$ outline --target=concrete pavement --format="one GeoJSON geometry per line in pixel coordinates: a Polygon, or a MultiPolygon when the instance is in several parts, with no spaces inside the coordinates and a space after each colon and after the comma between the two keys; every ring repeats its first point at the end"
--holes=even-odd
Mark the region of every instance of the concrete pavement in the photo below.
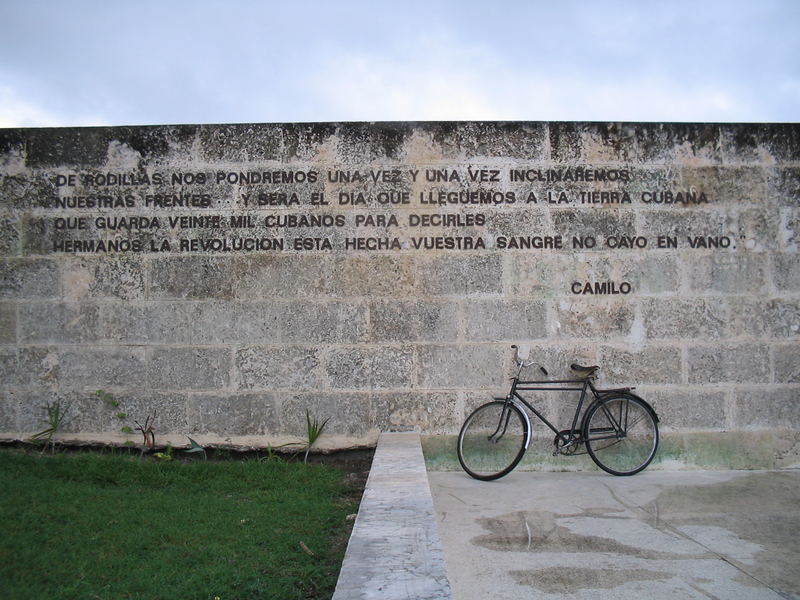
{"type": "Polygon", "coordinates": [[[460,472],[428,472],[428,476],[454,600],[543,598],[640,599],[682,598],[759,599],[800,598],[800,471],[648,471],[624,479],[597,472],[519,472],[494,482],[479,482],[460,472]]]}

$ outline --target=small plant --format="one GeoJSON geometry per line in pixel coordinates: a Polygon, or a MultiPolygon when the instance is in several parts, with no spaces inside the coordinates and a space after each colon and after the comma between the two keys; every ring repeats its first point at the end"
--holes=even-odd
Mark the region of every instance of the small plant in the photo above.
{"type": "Polygon", "coordinates": [[[101,389],[96,391],[95,394],[97,396],[106,404],[113,408],[119,408],[120,402],[113,397],[113,395],[101,389]]]}
{"type": "Polygon", "coordinates": [[[155,444],[155,439],[153,425],[156,416],[156,412],[154,411],[153,415],[147,415],[144,426],[134,419],[134,423],[137,425],[137,430],[141,432],[143,436],[143,450],[149,448],[153,448],[155,444]]]}
{"type": "Polygon", "coordinates": [[[188,435],[187,437],[191,445],[189,449],[183,451],[189,453],[202,453],[204,460],[207,460],[207,454],[205,448],[190,437],[188,435]]]}
{"type": "Polygon", "coordinates": [[[62,406],[61,400],[57,399],[52,402],[48,402],[45,406],[47,414],[49,427],[37,433],[31,437],[31,441],[43,442],[42,453],[44,453],[49,445],[54,453],[55,445],[53,438],[60,428],[63,423],[69,407],[68,403],[62,406]]]}
{"type": "MultiPolygon", "coordinates": [[[[121,404],[119,400],[115,399],[112,394],[104,390],[100,389],[95,392],[95,395],[108,407],[115,411],[114,417],[121,422],[125,420],[128,416],[124,411],[120,410],[121,404]]],[[[133,434],[133,429],[127,425],[122,425],[119,430],[125,434],[133,434]]]]}
{"type": "Polygon", "coordinates": [[[306,409],[307,432],[306,445],[304,459],[304,463],[306,462],[311,448],[316,442],[322,434],[330,418],[325,419],[321,424],[316,417],[312,418],[308,409],[306,409]]]}
{"type": "Polygon", "coordinates": [[[170,443],[168,443],[166,448],[164,452],[157,452],[153,454],[158,459],[162,461],[170,461],[173,459],[173,455],[174,449],[170,443]]]}

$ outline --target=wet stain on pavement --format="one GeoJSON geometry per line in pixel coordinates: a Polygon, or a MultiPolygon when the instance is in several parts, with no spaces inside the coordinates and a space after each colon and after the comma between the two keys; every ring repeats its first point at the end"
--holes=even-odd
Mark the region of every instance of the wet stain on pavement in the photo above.
{"type": "Polygon", "coordinates": [[[743,572],[737,579],[740,583],[753,585],[753,578],[788,598],[800,598],[800,535],[800,476],[795,472],[750,474],[715,484],[699,486],[675,486],[663,491],[653,503],[645,508],[661,522],[665,522],[736,564],[743,572]],[[744,551],[748,548],[758,548],[753,552],[744,551]]]}
{"type": "Polygon", "coordinates": [[[517,584],[533,587],[545,593],[557,594],[571,593],[587,589],[611,589],[632,582],[664,580],[670,579],[672,575],[668,573],[641,569],[605,569],[571,568],[567,569],[555,567],[535,570],[514,571],[510,573],[517,584]]]}
{"type": "Polygon", "coordinates": [[[604,552],[649,559],[681,559],[708,558],[712,556],[701,553],[687,554],[656,550],[622,543],[612,538],[576,533],[558,522],[576,517],[587,517],[609,519],[624,519],[613,511],[591,509],[577,514],[560,515],[545,511],[520,511],[491,518],[484,518],[477,521],[490,533],[471,539],[473,544],[493,550],[506,551],[551,552],[571,552],[575,553],[604,552]]]}

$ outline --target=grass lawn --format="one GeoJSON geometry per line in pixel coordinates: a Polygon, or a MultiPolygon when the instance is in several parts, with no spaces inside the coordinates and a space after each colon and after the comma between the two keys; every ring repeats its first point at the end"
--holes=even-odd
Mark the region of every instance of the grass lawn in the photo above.
{"type": "Polygon", "coordinates": [[[0,511],[3,533],[0,537],[0,587],[3,599],[172,599],[306,599],[329,598],[333,592],[351,526],[345,516],[358,510],[342,471],[319,465],[277,461],[157,462],[119,455],[89,453],[37,455],[6,449],[0,451],[0,511]]]}

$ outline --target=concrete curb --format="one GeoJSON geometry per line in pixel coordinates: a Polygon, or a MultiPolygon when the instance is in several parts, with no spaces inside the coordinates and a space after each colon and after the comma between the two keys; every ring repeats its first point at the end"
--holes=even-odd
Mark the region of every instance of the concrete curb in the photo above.
{"type": "Polygon", "coordinates": [[[438,533],[437,522],[418,433],[385,433],[380,436],[367,483],[334,594],[333,600],[363,600],[426,599],[447,600],[452,598],[441,541],[438,533]]]}

